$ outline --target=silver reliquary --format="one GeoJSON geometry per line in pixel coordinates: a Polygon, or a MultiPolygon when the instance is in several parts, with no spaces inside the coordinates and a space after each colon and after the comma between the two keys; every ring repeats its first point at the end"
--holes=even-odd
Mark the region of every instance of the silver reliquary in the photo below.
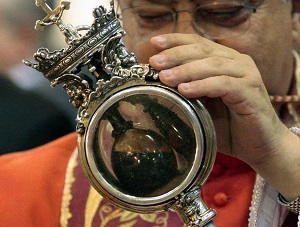
{"type": "Polygon", "coordinates": [[[157,72],[147,64],[139,64],[134,55],[127,50],[121,41],[124,33],[113,6],[109,11],[101,6],[93,10],[94,22],[91,26],[81,26],[75,27],[63,23],[61,19],[62,13],[70,7],[70,2],[62,1],[58,7],[53,10],[46,4],[45,0],[36,0],[36,5],[42,7],[47,14],[45,18],[36,22],[36,29],[42,30],[46,26],[53,24],[57,25],[65,37],[68,45],[66,49],[51,51],[45,48],[40,48],[34,55],[35,62],[24,61],[26,65],[30,66],[42,72],[52,85],[62,85],[70,97],[71,102],[78,108],[77,127],[78,139],[78,147],[83,168],[91,183],[97,191],[117,206],[136,212],[148,213],[172,209],[178,211],[187,226],[204,226],[210,223],[215,214],[214,210],[207,208],[200,197],[200,188],[205,182],[212,168],[216,154],[216,137],[212,121],[209,114],[198,99],[188,100],[175,90],[160,83],[157,72]],[[82,35],[82,29],[87,31],[82,35]]]}

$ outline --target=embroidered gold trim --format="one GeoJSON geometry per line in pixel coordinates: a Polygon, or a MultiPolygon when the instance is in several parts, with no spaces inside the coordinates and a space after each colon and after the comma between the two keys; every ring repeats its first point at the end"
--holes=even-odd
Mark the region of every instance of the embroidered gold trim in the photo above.
{"type": "Polygon", "coordinates": [[[117,226],[120,227],[131,227],[135,226],[139,219],[140,219],[145,222],[153,224],[153,227],[167,227],[169,215],[168,212],[158,213],[145,214],[137,213],[117,208],[112,204],[108,203],[101,206],[98,213],[101,221],[100,226],[101,227],[107,227],[111,226],[110,222],[114,220],[118,220],[119,222],[117,226]]]}
{"type": "Polygon", "coordinates": [[[84,226],[87,227],[91,227],[92,225],[92,223],[97,211],[100,204],[103,199],[103,198],[91,185],[90,188],[86,204],[85,211],[85,216],[84,226]]]}
{"type": "Polygon", "coordinates": [[[63,227],[67,227],[68,225],[69,220],[72,216],[72,214],[69,207],[72,199],[72,195],[71,191],[72,185],[75,181],[74,172],[75,167],[78,165],[77,159],[78,153],[77,148],[76,148],[71,156],[67,166],[65,180],[62,199],[61,209],[60,226],[63,227]]]}

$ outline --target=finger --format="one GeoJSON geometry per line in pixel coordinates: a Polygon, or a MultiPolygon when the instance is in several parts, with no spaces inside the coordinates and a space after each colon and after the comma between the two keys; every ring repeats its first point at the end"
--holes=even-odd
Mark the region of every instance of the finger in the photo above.
{"type": "Polygon", "coordinates": [[[234,54],[238,53],[237,51],[231,48],[224,46],[212,41],[200,36],[201,35],[193,34],[172,33],[168,34],[165,34],[153,37],[150,41],[154,46],[161,50],[168,49],[178,46],[187,45],[198,43],[204,44],[204,48],[205,47],[215,46],[226,50],[234,54]]]}
{"type": "Polygon", "coordinates": [[[264,97],[268,97],[267,92],[263,84],[252,81],[245,78],[236,78],[223,75],[222,76],[212,77],[203,80],[191,81],[193,82],[179,84],[178,91],[186,97],[189,98],[197,98],[205,96],[211,98],[221,98],[225,105],[226,105],[233,111],[239,115],[244,115],[253,116],[254,113],[257,112],[260,107],[257,105],[257,101],[264,97]]]}
{"type": "Polygon", "coordinates": [[[244,89],[240,89],[243,87],[241,83],[237,83],[237,80],[242,80],[224,75],[217,77],[211,77],[204,80],[199,80],[188,83],[183,83],[178,86],[178,91],[188,98],[196,98],[204,96],[211,98],[220,98],[223,100],[224,104],[228,106],[233,111],[240,115],[246,115],[254,113],[253,107],[245,97],[245,94],[243,94],[244,89]]]}
{"type": "Polygon", "coordinates": [[[223,75],[222,76],[210,77],[206,79],[193,81],[186,83],[182,83],[178,85],[178,91],[185,96],[189,98],[196,98],[205,96],[208,97],[213,98],[217,98],[217,97],[221,98],[227,95],[229,91],[229,87],[232,87],[232,82],[230,77],[223,75]]]}
{"type": "Polygon", "coordinates": [[[178,84],[192,81],[205,79],[209,77],[213,77],[223,75],[227,75],[238,78],[243,77],[250,73],[251,75],[251,70],[253,71],[251,67],[244,63],[242,68],[241,66],[241,62],[221,57],[212,57],[201,60],[194,61],[170,69],[164,70],[159,73],[160,81],[169,86],[174,87],[178,86],[178,84]]]}
{"type": "Polygon", "coordinates": [[[174,33],[168,33],[170,34],[165,34],[153,37],[152,37],[150,41],[151,43],[159,48],[164,49],[171,48],[176,46],[192,44],[198,42],[208,42],[206,43],[213,42],[200,36],[196,34],[192,34],[174,33]]]}
{"type": "Polygon", "coordinates": [[[221,98],[225,104],[230,105],[235,105],[242,102],[246,99],[247,95],[246,94],[249,90],[250,85],[252,90],[255,86],[260,87],[257,85],[251,84],[244,78],[236,78],[225,75],[221,75],[223,76],[210,77],[206,79],[193,81],[186,83],[182,83],[178,85],[178,91],[188,98],[196,98],[205,96],[211,98],[221,98]],[[248,89],[245,88],[248,87],[248,89]]]}
{"type": "Polygon", "coordinates": [[[224,57],[230,59],[235,59],[238,55],[227,50],[229,48],[225,48],[214,45],[208,46],[210,45],[204,45],[200,43],[193,43],[193,44],[178,46],[168,49],[164,50],[157,54],[151,57],[149,60],[150,65],[157,70],[161,70],[173,67],[193,61],[193,60],[202,59],[214,56],[220,57],[224,57]]]}

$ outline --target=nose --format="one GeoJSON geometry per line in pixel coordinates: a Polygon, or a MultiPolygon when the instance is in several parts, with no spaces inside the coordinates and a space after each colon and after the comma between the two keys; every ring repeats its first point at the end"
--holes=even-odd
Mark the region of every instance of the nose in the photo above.
{"type": "Polygon", "coordinates": [[[179,33],[185,33],[189,34],[193,33],[197,33],[197,32],[194,28],[193,23],[193,19],[190,13],[185,11],[180,11],[182,12],[178,12],[178,17],[175,25],[174,32],[179,33]]]}

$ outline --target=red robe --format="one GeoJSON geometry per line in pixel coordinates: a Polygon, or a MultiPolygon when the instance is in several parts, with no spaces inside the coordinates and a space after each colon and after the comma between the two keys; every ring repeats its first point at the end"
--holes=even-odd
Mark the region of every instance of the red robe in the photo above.
{"type": "MultiPolygon", "coordinates": [[[[105,200],[101,198],[99,206],[95,208],[93,217],[85,217],[90,215],[89,209],[94,206],[89,201],[91,189],[83,175],[79,165],[73,168],[73,173],[66,174],[74,150],[76,146],[76,134],[71,134],[51,143],[26,152],[22,152],[0,157],[0,207],[1,217],[0,226],[7,227],[60,226],[64,219],[68,226],[84,226],[84,223],[91,223],[91,226],[115,226],[167,226],[174,227],[183,225],[176,213],[171,212],[149,215],[140,215],[118,209],[105,200]],[[66,186],[68,175],[72,176],[70,192],[70,196],[66,196],[66,186]],[[62,208],[67,205],[67,209],[62,208]],[[65,218],[66,214],[70,216],[65,218]]],[[[243,227],[248,225],[249,209],[255,177],[254,171],[242,162],[219,153],[212,174],[202,190],[204,199],[209,207],[216,209],[217,215],[214,221],[219,227],[243,227]]]]}

